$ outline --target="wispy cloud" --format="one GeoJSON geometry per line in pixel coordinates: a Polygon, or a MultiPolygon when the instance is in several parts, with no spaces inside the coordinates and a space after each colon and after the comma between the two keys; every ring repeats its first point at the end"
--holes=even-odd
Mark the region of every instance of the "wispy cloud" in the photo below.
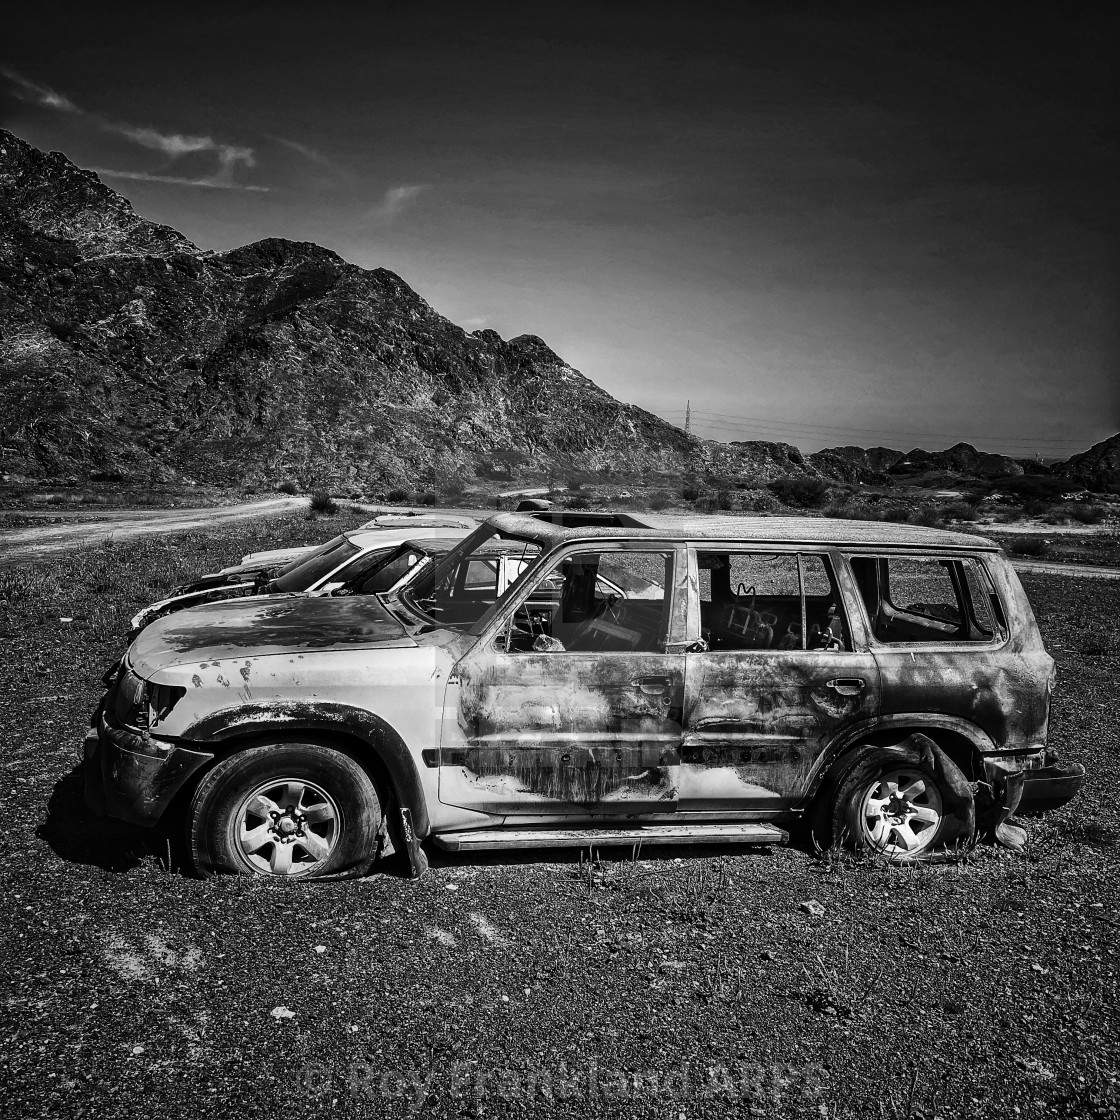
{"type": "Polygon", "coordinates": [[[0,69],[0,73],[15,86],[15,96],[19,99],[58,111],[79,113],[83,112],[69,98],[47,87],[29,80],[7,69],[0,69]]]}
{"type": "Polygon", "coordinates": [[[75,114],[91,122],[103,131],[120,136],[142,147],[162,153],[171,160],[199,153],[212,153],[217,159],[217,169],[209,176],[177,176],[158,173],[96,169],[98,174],[125,179],[171,183],[208,188],[245,190],[263,192],[270,188],[238,182],[235,177],[240,168],[249,169],[257,165],[253,148],[222,143],[209,136],[162,132],[156,128],[136,125],[114,120],[81,108],[66,96],[3,68],[0,72],[15,88],[15,96],[48,109],[75,114]]]}
{"type": "Polygon", "coordinates": [[[324,153],[306,144],[273,134],[264,134],[271,140],[297,153],[312,162],[323,165],[329,165],[331,161],[324,153]]]}
{"type": "Polygon", "coordinates": [[[367,216],[387,221],[395,218],[407,208],[428,186],[427,184],[406,184],[390,188],[385,193],[381,201],[367,212],[367,216]]]}
{"type": "Polygon", "coordinates": [[[269,192],[271,188],[266,186],[219,181],[217,177],[201,178],[194,178],[101,168],[96,167],[89,169],[98,175],[121,179],[175,184],[214,189],[229,189],[256,192],[269,192]]]}

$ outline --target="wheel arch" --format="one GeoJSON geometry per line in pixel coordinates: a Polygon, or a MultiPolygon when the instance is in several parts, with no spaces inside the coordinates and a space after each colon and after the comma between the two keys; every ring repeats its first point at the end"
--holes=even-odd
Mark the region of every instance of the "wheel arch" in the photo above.
{"type": "Polygon", "coordinates": [[[884,717],[852,729],[831,743],[821,755],[801,807],[808,808],[820,795],[823,790],[838,781],[856,760],[861,748],[889,745],[916,733],[926,735],[935,742],[971,782],[984,780],[983,755],[997,750],[989,736],[974,724],[961,718],[931,713],[900,713],[884,717]]]}
{"type": "Polygon", "coordinates": [[[215,756],[174,799],[177,803],[190,796],[190,791],[212,766],[236,753],[263,744],[311,739],[324,745],[333,746],[352,756],[367,771],[372,781],[401,807],[410,809],[416,834],[423,838],[430,830],[427,802],[418,768],[404,740],[388,722],[371,712],[339,704],[291,705],[248,706],[215,714],[186,730],[180,741],[194,745],[203,745],[215,756]]]}

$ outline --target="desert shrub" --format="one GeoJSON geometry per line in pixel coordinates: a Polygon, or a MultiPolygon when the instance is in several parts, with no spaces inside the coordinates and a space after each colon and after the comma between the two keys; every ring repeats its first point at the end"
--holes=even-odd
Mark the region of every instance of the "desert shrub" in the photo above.
{"type": "Polygon", "coordinates": [[[567,479],[566,484],[569,491],[578,492],[582,489],[583,481],[578,478],[575,477],[567,479]]]}
{"type": "Polygon", "coordinates": [[[590,503],[588,499],[584,497],[578,496],[567,499],[565,503],[566,508],[572,510],[586,510],[590,509],[590,503]]]}
{"type": "Polygon", "coordinates": [[[1067,478],[1028,474],[1020,476],[1002,476],[992,480],[992,487],[1001,492],[1014,495],[1022,500],[1034,499],[1035,500],[1056,499],[1070,488],[1070,482],[1067,478]]]}
{"type": "Polygon", "coordinates": [[[298,487],[294,481],[286,480],[276,486],[277,491],[290,495],[294,495],[298,493],[298,487]]]}
{"type": "Polygon", "coordinates": [[[826,516],[836,518],[854,520],[877,521],[881,519],[879,513],[867,503],[860,501],[846,500],[830,504],[825,511],[826,516]]]}
{"type": "Polygon", "coordinates": [[[1050,550],[1050,542],[1043,538],[1031,537],[1025,537],[1011,544],[1011,551],[1018,555],[1033,557],[1041,557],[1047,555],[1050,550]]]}
{"type": "Polygon", "coordinates": [[[882,512],[882,520],[889,522],[907,522],[910,517],[910,510],[904,506],[897,505],[885,508],[882,512]]]}
{"type": "Polygon", "coordinates": [[[61,592],[61,587],[55,573],[34,567],[24,565],[0,569],[0,602],[12,603],[23,600],[29,600],[40,603],[55,599],[61,592]]]}
{"type": "Polygon", "coordinates": [[[939,527],[943,524],[940,510],[933,504],[923,504],[909,514],[908,521],[912,524],[929,527],[939,527]]]}
{"type": "Polygon", "coordinates": [[[1105,508],[1098,505],[1076,503],[1068,506],[1066,511],[1069,517],[1081,524],[1087,525],[1098,524],[1105,518],[1105,508]]]}
{"type": "Polygon", "coordinates": [[[944,519],[956,521],[976,521],[979,515],[975,507],[966,501],[949,503],[942,508],[941,513],[944,519]]]}
{"type": "Polygon", "coordinates": [[[400,488],[394,488],[389,490],[386,496],[386,500],[391,503],[407,503],[411,501],[411,496],[409,492],[400,488]]]}
{"type": "Polygon", "coordinates": [[[1052,507],[1050,503],[1046,501],[1038,499],[1031,499],[1024,502],[1022,507],[1022,511],[1025,516],[1032,518],[1039,518],[1050,512],[1052,507]]]}
{"type": "Polygon", "coordinates": [[[327,491],[317,491],[311,495],[310,504],[310,509],[312,513],[328,516],[332,516],[338,513],[338,506],[327,491]]]}
{"type": "Polygon", "coordinates": [[[423,505],[428,506],[436,506],[438,498],[436,494],[432,491],[428,491],[418,495],[418,502],[423,505]]]}
{"type": "Polygon", "coordinates": [[[694,481],[689,481],[684,484],[681,489],[681,496],[685,501],[694,502],[699,498],[701,492],[698,484],[694,481]]]}
{"type": "Polygon", "coordinates": [[[722,489],[717,492],[715,499],[716,509],[723,511],[729,511],[733,509],[734,505],[731,494],[728,490],[722,489]]]}
{"type": "Polygon", "coordinates": [[[819,508],[825,504],[828,496],[828,487],[821,479],[812,477],[786,476],[775,480],[769,484],[769,489],[786,505],[803,508],[819,508]]]}
{"type": "Polygon", "coordinates": [[[667,495],[659,494],[652,497],[649,502],[649,508],[654,511],[664,510],[671,505],[671,500],[667,495]]]}

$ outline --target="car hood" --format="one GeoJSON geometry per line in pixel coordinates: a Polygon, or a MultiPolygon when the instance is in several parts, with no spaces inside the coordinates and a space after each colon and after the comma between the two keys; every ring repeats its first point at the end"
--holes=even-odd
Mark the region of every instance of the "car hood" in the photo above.
{"type": "Polygon", "coordinates": [[[373,595],[335,598],[294,595],[243,598],[196,606],[156,620],[143,630],[130,648],[127,659],[136,673],[146,678],[156,672],[177,665],[251,655],[260,656],[381,647],[415,647],[415,643],[405,635],[404,629],[373,595]]]}

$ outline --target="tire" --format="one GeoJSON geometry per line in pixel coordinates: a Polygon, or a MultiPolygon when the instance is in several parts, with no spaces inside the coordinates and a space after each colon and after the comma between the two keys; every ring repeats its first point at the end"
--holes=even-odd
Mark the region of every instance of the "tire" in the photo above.
{"type": "Polygon", "coordinates": [[[187,854],[196,874],[231,873],[287,878],[349,878],[365,873],[376,857],[382,814],[378,793],[365,769],[348,754],[316,743],[286,742],[252,747],[222,760],[204,775],[190,799],[186,815],[187,854]]]}
{"type": "Polygon", "coordinates": [[[972,843],[975,831],[975,814],[968,782],[958,768],[926,736],[916,735],[900,746],[871,748],[861,753],[826,792],[817,817],[817,842],[825,846],[836,843],[882,855],[894,861],[910,862],[930,859],[943,844],[972,843]]]}

